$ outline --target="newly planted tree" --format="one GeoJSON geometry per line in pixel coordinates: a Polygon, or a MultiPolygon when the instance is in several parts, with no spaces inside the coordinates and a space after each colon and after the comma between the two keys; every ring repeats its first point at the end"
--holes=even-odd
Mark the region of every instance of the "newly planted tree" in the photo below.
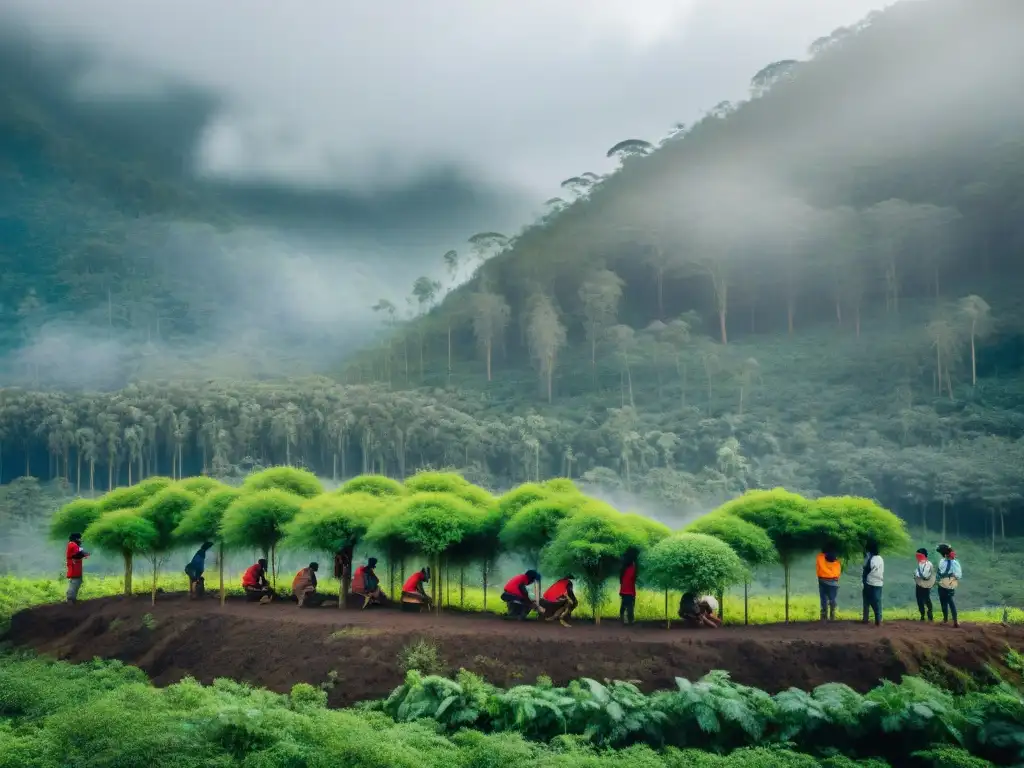
{"type": "Polygon", "coordinates": [[[743,563],[731,547],[719,539],[708,535],[693,533],[679,533],[664,539],[642,555],[643,577],[645,582],[665,591],[665,611],[666,625],[670,626],[668,595],[669,589],[693,593],[699,596],[705,594],[721,595],[727,588],[743,580],[746,573],[743,563]]]}
{"type": "Polygon", "coordinates": [[[316,475],[306,470],[288,466],[279,466],[270,468],[250,475],[244,482],[242,487],[245,492],[260,491],[272,489],[278,489],[305,498],[311,498],[323,493],[324,489],[316,475]]]}
{"type": "Polygon", "coordinates": [[[771,539],[763,529],[738,517],[719,513],[711,513],[700,518],[686,527],[683,532],[708,535],[718,539],[729,545],[745,564],[748,568],[744,578],[744,624],[749,624],[748,595],[752,569],[777,562],[778,554],[771,539]]]}
{"type": "MultiPolygon", "coordinates": [[[[296,517],[285,525],[282,545],[289,548],[311,550],[333,558],[334,554],[346,548],[355,548],[362,540],[373,521],[384,511],[387,497],[381,498],[365,493],[325,494],[304,502],[296,517]]],[[[350,578],[344,577],[339,584],[339,608],[345,607],[350,585],[350,578]]]]}
{"type": "Polygon", "coordinates": [[[530,503],[524,506],[506,521],[500,533],[500,541],[504,549],[523,556],[535,570],[539,570],[542,550],[548,545],[555,536],[562,521],[576,513],[582,508],[600,508],[609,514],[615,510],[598,502],[591,501],[581,496],[554,495],[530,503]]]}
{"type": "Polygon", "coordinates": [[[721,514],[733,515],[762,528],[772,541],[784,571],[785,593],[785,621],[789,622],[789,607],[791,566],[794,559],[800,555],[812,552],[825,544],[829,531],[829,525],[806,498],[782,489],[751,491],[725,504],[716,511],[721,514]]]}
{"type": "Polygon", "coordinates": [[[644,550],[647,541],[646,536],[620,514],[588,506],[567,518],[559,525],[555,537],[542,553],[542,561],[557,574],[573,573],[582,583],[596,623],[600,624],[600,610],[604,600],[604,584],[618,571],[622,558],[628,549],[644,550]]]}
{"type": "Polygon", "coordinates": [[[862,554],[868,541],[874,541],[879,547],[879,551],[899,551],[908,547],[910,539],[903,520],[870,499],[850,496],[835,497],[822,497],[812,502],[816,514],[827,527],[829,540],[837,547],[840,555],[849,558],[862,554]]]}
{"type": "Polygon", "coordinates": [[[57,510],[51,520],[49,533],[52,540],[57,541],[67,540],[74,533],[83,533],[87,527],[99,519],[102,513],[96,501],[87,499],[75,499],[57,510]]]}
{"type": "Polygon", "coordinates": [[[471,504],[456,495],[440,492],[419,492],[395,502],[388,513],[377,520],[370,528],[367,535],[369,539],[382,543],[404,554],[416,552],[428,557],[432,564],[435,577],[431,579],[435,607],[440,612],[439,586],[442,557],[448,553],[465,538],[479,529],[480,513],[471,504]]]}
{"type": "Polygon", "coordinates": [[[148,552],[159,536],[155,527],[150,521],[142,518],[135,509],[120,509],[105,514],[89,526],[83,533],[83,539],[91,543],[101,550],[122,556],[124,563],[124,594],[129,596],[132,592],[133,563],[136,556],[148,552]]]}
{"type": "Polygon", "coordinates": [[[174,534],[187,512],[197,504],[199,497],[185,490],[172,486],[154,495],[141,506],[138,511],[139,516],[151,523],[156,533],[146,551],[152,565],[152,586],[151,599],[155,605],[157,586],[157,574],[162,558],[177,544],[174,534]]]}
{"type": "Polygon", "coordinates": [[[224,579],[224,565],[225,545],[221,530],[224,513],[227,509],[241,494],[240,490],[226,486],[221,489],[212,491],[200,499],[184,516],[175,531],[175,537],[184,542],[195,544],[215,541],[218,545],[218,561],[220,604],[225,605],[226,595],[224,579]]]}
{"type": "Polygon", "coordinates": [[[270,559],[272,578],[276,582],[276,548],[284,533],[284,528],[298,513],[304,500],[301,496],[279,489],[274,488],[244,494],[233,502],[224,513],[221,528],[221,536],[228,547],[248,547],[258,549],[264,557],[270,559]]]}

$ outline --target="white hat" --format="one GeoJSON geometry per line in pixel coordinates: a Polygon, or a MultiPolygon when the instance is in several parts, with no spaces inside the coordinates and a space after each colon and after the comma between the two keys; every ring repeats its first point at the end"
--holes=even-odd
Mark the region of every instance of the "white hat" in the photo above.
{"type": "Polygon", "coordinates": [[[698,602],[706,605],[713,611],[717,611],[719,607],[718,601],[714,597],[709,595],[705,595],[700,598],[698,602]]]}

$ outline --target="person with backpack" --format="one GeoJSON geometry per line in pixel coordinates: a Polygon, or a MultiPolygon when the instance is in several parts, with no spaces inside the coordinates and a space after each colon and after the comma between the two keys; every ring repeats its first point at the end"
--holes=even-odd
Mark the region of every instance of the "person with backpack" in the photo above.
{"type": "Polygon", "coordinates": [[[931,590],[936,581],[935,569],[929,558],[928,549],[920,548],[916,552],[917,564],[915,571],[915,585],[916,600],[920,615],[920,620],[925,622],[927,614],[927,621],[933,621],[933,606],[931,598],[931,590]]]}
{"type": "Polygon", "coordinates": [[[957,610],[954,599],[955,591],[962,576],[962,569],[951,546],[945,543],[941,543],[935,548],[942,557],[937,569],[938,589],[938,594],[943,617],[943,624],[947,624],[951,614],[954,629],[959,627],[957,610]]]}
{"type": "Polygon", "coordinates": [[[869,613],[873,612],[876,626],[880,626],[882,618],[882,606],[881,602],[884,572],[884,562],[882,557],[878,554],[879,546],[874,540],[869,540],[865,548],[866,554],[862,572],[863,596],[863,616],[862,623],[869,624],[869,613]]]}

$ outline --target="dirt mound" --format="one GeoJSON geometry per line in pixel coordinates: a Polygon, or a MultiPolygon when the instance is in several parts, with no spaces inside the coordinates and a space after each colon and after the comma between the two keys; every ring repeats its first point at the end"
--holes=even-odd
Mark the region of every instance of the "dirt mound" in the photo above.
{"type": "Polygon", "coordinates": [[[465,667],[502,686],[534,681],[538,675],[549,675],[558,685],[583,676],[637,681],[644,690],[673,687],[676,676],[694,679],[713,669],[727,669],[736,681],[774,692],[792,686],[807,688],[829,681],[842,681],[863,692],[883,678],[896,679],[907,672],[940,675],[953,682],[984,672],[986,664],[1000,665],[1007,647],[1024,648],[1024,628],[977,624],[959,629],[897,621],[878,628],[853,623],[776,625],[703,631],[647,626],[623,627],[612,621],[598,627],[582,621],[570,628],[538,622],[511,622],[489,615],[408,614],[389,609],[347,610],[332,608],[301,610],[289,603],[259,605],[230,600],[222,609],[215,598],[191,602],[183,595],[162,595],[154,607],[146,598],[113,598],[83,602],[77,606],[49,605],[14,615],[7,640],[72,662],[111,657],[141,667],[159,684],[169,684],[189,675],[207,683],[218,677],[234,678],[283,692],[299,681],[315,684],[336,680],[329,699],[336,706],[387,695],[403,678],[397,655],[420,637],[434,641],[450,671],[465,667]]]}

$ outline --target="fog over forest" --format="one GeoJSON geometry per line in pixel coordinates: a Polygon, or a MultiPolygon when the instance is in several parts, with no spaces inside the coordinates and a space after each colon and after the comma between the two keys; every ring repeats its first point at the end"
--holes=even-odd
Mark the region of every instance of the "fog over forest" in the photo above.
{"type": "Polygon", "coordinates": [[[450,468],[494,490],[565,474],[619,505],[678,525],[747,489],[781,486],[810,496],[841,493],[874,497],[926,533],[975,535],[993,550],[1024,531],[1024,307],[1020,300],[1024,236],[1024,52],[1019,43],[1024,6],[1012,0],[839,1],[659,0],[643,15],[624,3],[517,4],[515,10],[446,2],[402,10],[310,1],[301,15],[272,2],[154,3],[144,7],[104,0],[57,5],[7,0],[0,17],[0,481],[20,507],[10,524],[35,537],[38,520],[58,501],[155,475],[210,474],[236,482],[253,468],[285,463],[308,467],[331,483],[364,471],[404,478],[421,468],[450,468]]]}

